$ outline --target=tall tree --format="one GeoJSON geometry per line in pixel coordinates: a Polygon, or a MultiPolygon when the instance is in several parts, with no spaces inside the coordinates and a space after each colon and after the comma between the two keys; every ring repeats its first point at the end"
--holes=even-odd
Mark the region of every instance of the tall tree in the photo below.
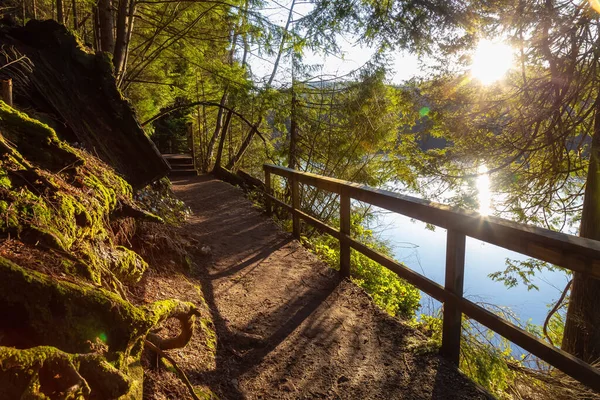
{"type": "Polygon", "coordinates": [[[112,54],[115,48],[114,37],[114,22],[112,8],[112,0],[98,0],[98,18],[99,22],[100,44],[100,50],[112,54]]]}
{"type": "Polygon", "coordinates": [[[57,14],[56,12],[57,18],[57,22],[64,24],[64,12],[63,1],[61,0],[56,0],[56,6],[57,14]]]}
{"type": "MultiPolygon", "coordinates": [[[[427,118],[433,122],[432,134],[442,135],[453,143],[450,149],[426,155],[425,170],[453,181],[465,174],[464,167],[471,164],[471,173],[476,173],[477,164],[485,162],[494,175],[497,189],[505,195],[506,212],[515,218],[559,229],[569,221],[580,221],[579,235],[600,241],[600,91],[600,62],[598,54],[600,18],[598,13],[588,4],[562,0],[521,0],[515,8],[510,1],[473,2],[470,9],[481,25],[454,42],[446,42],[449,58],[484,36],[505,38],[516,50],[517,66],[504,81],[484,88],[468,76],[446,75],[420,84],[412,94],[418,94],[416,103],[426,101],[432,109],[427,118]]],[[[574,273],[562,348],[590,363],[600,359],[600,281],[574,273]]]]}
{"type": "MultiPolygon", "coordinates": [[[[280,30],[280,36],[279,43],[272,69],[263,91],[268,92],[271,90],[275,77],[277,76],[282,58],[290,51],[289,45],[291,39],[295,33],[291,31],[291,27],[294,15],[294,8],[297,0],[292,0],[288,9],[288,13],[286,23],[280,30]]],[[[264,120],[264,114],[268,108],[267,101],[268,97],[264,97],[259,111],[258,119],[253,128],[249,130],[242,142],[238,150],[235,154],[229,161],[226,167],[228,169],[234,169],[250,146],[255,135],[260,129],[264,120]]]]}

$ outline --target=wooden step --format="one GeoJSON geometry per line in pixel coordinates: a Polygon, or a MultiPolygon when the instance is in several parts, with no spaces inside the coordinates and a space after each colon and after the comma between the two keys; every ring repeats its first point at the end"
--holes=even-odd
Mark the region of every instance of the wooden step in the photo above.
{"type": "Polygon", "coordinates": [[[173,166],[176,165],[186,165],[193,164],[193,160],[190,156],[190,158],[184,158],[170,159],[166,159],[166,160],[169,164],[173,166]]]}
{"type": "Polygon", "coordinates": [[[162,154],[163,158],[170,164],[172,165],[179,164],[193,164],[193,160],[190,154],[162,154]]]}
{"type": "Polygon", "coordinates": [[[173,169],[169,174],[169,176],[173,177],[190,176],[196,176],[198,175],[196,170],[194,169],[173,169]]]}
{"type": "Polygon", "coordinates": [[[193,163],[185,164],[171,164],[169,163],[172,170],[191,169],[195,169],[193,163]]]}

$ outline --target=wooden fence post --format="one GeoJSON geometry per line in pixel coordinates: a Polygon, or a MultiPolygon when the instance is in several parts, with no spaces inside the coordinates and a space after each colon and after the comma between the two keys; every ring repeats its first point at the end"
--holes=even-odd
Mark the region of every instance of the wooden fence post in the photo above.
{"type": "Polygon", "coordinates": [[[350,235],[351,217],[350,202],[350,198],[347,194],[345,188],[342,188],[340,195],[340,269],[340,279],[350,278],[350,244],[347,239],[350,235]]]}
{"type": "Polygon", "coordinates": [[[291,178],[292,200],[292,212],[293,230],[293,234],[296,239],[300,239],[300,220],[299,216],[295,211],[300,209],[299,187],[299,183],[297,178],[295,174],[291,178]]]}
{"type": "MultiPolygon", "coordinates": [[[[445,289],[459,297],[463,297],[465,255],[466,239],[464,234],[448,229],[447,234],[446,259],[445,282],[445,289]]],[[[460,358],[460,347],[462,323],[462,313],[458,305],[445,301],[443,311],[443,330],[441,354],[450,361],[458,366],[460,358]]]]}
{"type": "Polygon", "coordinates": [[[13,106],[12,85],[12,79],[5,79],[7,80],[2,80],[1,87],[1,92],[2,100],[7,104],[12,107],[13,106]]]}
{"type": "Polygon", "coordinates": [[[265,169],[264,171],[265,175],[265,202],[266,214],[269,216],[273,215],[272,214],[272,205],[271,200],[269,196],[270,195],[272,194],[271,185],[271,175],[269,170],[265,169]]]}

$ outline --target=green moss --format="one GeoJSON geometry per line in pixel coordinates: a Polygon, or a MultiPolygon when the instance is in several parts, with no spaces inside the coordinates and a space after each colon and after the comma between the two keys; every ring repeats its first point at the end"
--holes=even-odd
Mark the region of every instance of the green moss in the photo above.
{"type": "Polygon", "coordinates": [[[39,226],[31,225],[25,227],[20,233],[20,237],[25,241],[44,248],[57,250],[65,252],[69,249],[65,245],[64,239],[60,233],[39,226]]]}
{"type": "Polygon", "coordinates": [[[165,315],[168,315],[180,305],[180,301],[168,299],[170,300],[162,300],[155,302],[150,305],[145,307],[146,312],[147,310],[149,320],[151,320],[153,325],[157,324],[165,315]]]}
{"type": "Polygon", "coordinates": [[[122,246],[116,246],[113,253],[115,259],[111,266],[111,270],[123,283],[137,283],[141,279],[143,274],[147,270],[148,265],[137,253],[122,246]]]}
{"type": "Polygon", "coordinates": [[[80,165],[83,161],[70,147],[63,142],[59,141],[54,131],[48,126],[7,105],[7,104],[0,100],[0,132],[14,147],[18,148],[20,153],[28,160],[36,163],[47,170],[56,171],[65,168],[71,165],[80,165]]]}
{"type": "Polygon", "coordinates": [[[84,178],[84,185],[95,190],[95,198],[101,202],[101,206],[108,210],[112,210],[116,204],[117,199],[114,190],[108,189],[95,175],[91,175],[84,178]]]}
{"type": "Polygon", "coordinates": [[[6,347],[0,346],[0,370],[5,371],[11,368],[17,367],[23,369],[29,369],[44,363],[47,359],[54,358],[65,358],[71,360],[74,358],[52,346],[40,346],[22,350],[10,347],[6,347]]]}
{"type": "Polygon", "coordinates": [[[104,228],[104,220],[105,212],[99,207],[90,207],[91,213],[86,209],[86,205],[73,196],[62,192],[57,192],[51,202],[55,209],[51,212],[55,218],[48,224],[54,227],[56,231],[62,232],[67,238],[69,249],[75,240],[88,239],[103,240],[106,236],[106,232],[104,228]]]}
{"type": "Polygon", "coordinates": [[[72,148],[59,140],[52,129],[1,103],[0,108],[0,178],[14,174],[18,177],[26,173],[28,179],[19,179],[18,183],[10,182],[10,189],[5,181],[0,179],[0,189],[6,189],[0,196],[2,210],[6,217],[0,220],[0,231],[14,234],[27,243],[70,253],[83,261],[68,268],[65,272],[79,271],[78,275],[96,284],[102,284],[103,271],[112,270],[122,282],[133,283],[138,282],[147,267],[143,259],[127,249],[111,247],[107,229],[111,214],[120,198],[131,199],[132,191],[130,185],[104,164],[83,151],[72,148]],[[68,175],[68,181],[44,169],[57,165],[51,158],[66,152],[81,161],[74,175],[68,175]],[[29,135],[29,131],[33,131],[32,141],[43,144],[34,150],[29,141],[19,140],[29,135]],[[5,132],[10,132],[10,144],[4,136],[5,132]],[[38,153],[47,154],[42,157],[38,153]]]}
{"type": "Polygon", "coordinates": [[[12,315],[10,321],[6,318],[0,318],[0,329],[4,323],[16,326],[24,325],[34,329],[40,344],[56,346],[70,353],[85,352],[89,351],[89,342],[94,343],[99,339],[105,341],[111,351],[126,352],[143,333],[152,326],[152,319],[147,318],[146,310],[136,307],[112,293],[100,288],[56,280],[34,271],[28,271],[0,256],[0,302],[8,315],[12,315]]]}
{"type": "Polygon", "coordinates": [[[19,224],[16,214],[9,203],[4,200],[0,200],[0,215],[2,215],[2,218],[0,218],[0,231],[16,230],[19,224]]]}
{"type": "Polygon", "coordinates": [[[200,327],[204,335],[205,340],[205,344],[211,351],[216,352],[217,340],[217,336],[211,319],[205,318],[200,318],[200,327]]]}
{"type": "MultiPolygon", "coordinates": [[[[87,398],[91,393],[96,398],[116,399],[128,394],[130,398],[141,398],[140,385],[143,378],[139,372],[139,362],[133,362],[131,366],[134,378],[130,378],[107,362],[101,354],[70,354],[51,346],[40,346],[27,349],[17,349],[0,346],[0,384],[4,380],[8,381],[2,388],[12,390],[8,398],[48,399],[44,393],[53,392],[56,388],[50,385],[44,389],[40,383],[40,376],[45,373],[47,382],[49,372],[53,379],[57,379],[56,384],[63,380],[62,384],[67,388],[75,382],[64,381],[69,378],[69,374],[61,375],[66,369],[77,370],[86,382],[79,390],[66,398],[71,399],[87,398]],[[23,391],[30,397],[22,395],[23,391]]],[[[59,398],[52,395],[50,398],[59,398]]],[[[8,394],[3,391],[2,395],[8,394]]]]}
{"type": "Polygon", "coordinates": [[[0,382],[3,398],[38,399],[49,399],[41,391],[41,387],[38,372],[48,361],[56,362],[60,360],[66,363],[73,363],[73,357],[51,346],[41,346],[23,350],[0,346],[0,382]]]}
{"type": "MultiPolygon", "coordinates": [[[[58,140],[56,134],[49,126],[42,123],[11,107],[3,101],[0,100],[0,121],[2,121],[2,125],[9,127],[21,126],[29,129],[29,133],[32,135],[31,139],[38,142],[49,142],[58,140]]],[[[15,136],[14,139],[18,140],[23,138],[15,136]]],[[[8,135],[10,140],[10,135],[8,135]]]]}
{"type": "Polygon", "coordinates": [[[11,186],[11,181],[5,169],[0,169],[0,189],[11,189],[12,185],[11,186]]]}
{"type": "MultiPolygon", "coordinates": [[[[12,363],[24,366],[17,374],[27,387],[9,398],[19,398],[25,391],[32,398],[40,398],[40,382],[30,365],[39,365],[58,354],[63,354],[71,360],[78,355],[101,350],[93,360],[78,358],[75,364],[82,376],[91,383],[96,379],[117,379],[117,391],[97,394],[98,398],[115,398],[114,393],[129,393],[127,398],[141,398],[143,371],[139,363],[145,338],[149,330],[173,313],[189,313],[194,305],[166,299],[143,307],[134,306],[120,295],[121,283],[134,284],[141,279],[148,266],[140,256],[128,248],[114,245],[114,235],[110,222],[117,204],[133,203],[131,186],[104,163],[82,150],[75,149],[59,139],[51,128],[0,102],[0,235],[12,237],[43,250],[48,249],[47,255],[51,260],[52,277],[24,267],[32,259],[14,257],[22,266],[0,256],[0,333],[6,330],[20,333],[37,346],[35,351],[4,350],[0,345],[0,389],[14,384],[15,373],[2,374],[3,368],[12,363]],[[69,277],[64,279],[55,269],[69,277]]],[[[207,339],[207,347],[215,350],[216,336],[207,319],[201,325],[207,339]]],[[[43,268],[45,257],[34,262],[43,268]]]]}
{"type": "Polygon", "coordinates": [[[208,388],[204,388],[194,387],[194,392],[200,399],[205,400],[219,400],[219,397],[215,394],[208,388]]]}
{"type": "Polygon", "coordinates": [[[87,241],[82,241],[75,244],[76,248],[72,249],[72,250],[77,252],[82,262],[87,268],[87,274],[89,277],[90,281],[99,286],[102,282],[101,277],[102,262],[97,255],[95,250],[91,243],[87,241]]]}

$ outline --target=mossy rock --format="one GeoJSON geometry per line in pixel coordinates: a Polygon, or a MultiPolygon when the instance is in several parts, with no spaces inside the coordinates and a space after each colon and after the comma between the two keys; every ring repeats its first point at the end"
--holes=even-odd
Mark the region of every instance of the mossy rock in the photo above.
{"type": "Polygon", "coordinates": [[[13,109],[0,101],[0,209],[6,217],[0,220],[0,232],[17,236],[25,242],[64,252],[70,252],[87,267],[80,268],[83,278],[100,285],[102,276],[111,277],[105,286],[114,286],[113,270],[117,279],[125,283],[135,283],[140,279],[147,266],[141,258],[125,249],[112,246],[109,233],[110,228],[108,223],[118,203],[132,202],[132,188],[109,167],[99,160],[81,150],[73,148],[59,139],[51,128],[13,109]]]}
{"type": "Polygon", "coordinates": [[[111,223],[127,205],[135,209],[131,186],[111,168],[95,157],[60,140],[51,128],[0,102],[0,238],[20,241],[24,246],[44,255],[41,260],[28,258],[27,254],[11,255],[11,260],[0,255],[0,398],[6,394],[11,398],[75,398],[110,399],[114,398],[141,399],[143,376],[140,359],[146,338],[152,328],[172,315],[189,315],[192,321],[197,312],[192,304],[171,300],[165,300],[144,306],[135,306],[126,299],[124,286],[139,282],[148,266],[141,256],[128,248],[116,244],[111,223]],[[62,397],[49,394],[73,386],[77,391],[62,397]],[[43,265],[46,255],[52,268],[43,265]]]}
{"type": "Polygon", "coordinates": [[[32,68],[14,77],[19,96],[14,97],[18,106],[33,108],[40,115],[52,115],[51,121],[60,137],[77,143],[112,166],[136,188],[141,188],[166,175],[170,169],[140,125],[130,104],[122,95],[117,87],[110,58],[107,53],[93,53],[81,45],[76,34],[63,25],[51,20],[44,21],[32,20],[24,26],[0,26],[0,43],[29,58],[32,68]]]}
{"type": "Polygon", "coordinates": [[[91,393],[102,394],[93,398],[140,398],[143,377],[139,370],[143,342],[150,329],[174,314],[196,312],[193,305],[175,300],[164,300],[142,307],[132,305],[115,294],[101,288],[62,281],[27,270],[0,256],[0,332],[14,339],[12,344],[4,337],[0,346],[0,382],[17,391],[30,390],[32,385],[39,388],[38,381],[46,361],[59,359],[72,364],[72,369],[84,378],[83,382],[91,388],[91,393]],[[88,356],[99,348],[102,352],[94,357],[88,356]]]}
{"type": "Polygon", "coordinates": [[[59,140],[54,131],[46,125],[34,119],[30,118],[25,114],[20,112],[9,106],[4,102],[0,100],[0,131],[4,137],[19,149],[19,153],[25,158],[43,168],[53,172],[57,172],[65,168],[78,166],[84,163],[83,159],[76,154],[69,146],[59,140]]]}

